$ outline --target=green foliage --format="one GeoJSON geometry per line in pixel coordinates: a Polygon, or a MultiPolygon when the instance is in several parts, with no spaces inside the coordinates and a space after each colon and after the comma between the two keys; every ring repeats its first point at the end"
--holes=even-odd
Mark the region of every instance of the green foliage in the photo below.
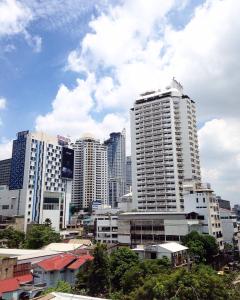
{"type": "Polygon", "coordinates": [[[139,262],[139,260],[137,254],[133,252],[133,251],[126,247],[124,247],[117,250],[114,250],[111,254],[110,256],[111,274],[112,290],[119,289],[121,286],[121,280],[126,271],[133,266],[139,262]]]}
{"type": "Polygon", "coordinates": [[[101,244],[97,244],[94,250],[93,257],[94,255],[94,259],[92,262],[89,273],[88,284],[88,288],[90,295],[94,296],[99,295],[106,295],[109,293],[110,285],[110,269],[109,258],[107,254],[106,247],[105,245],[101,244]]]}
{"type": "Polygon", "coordinates": [[[9,227],[1,231],[0,232],[0,239],[6,239],[7,241],[7,247],[10,248],[20,248],[22,245],[24,241],[25,235],[23,232],[16,230],[12,227],[9,227]]]}
{"type": "Polygon", "coordinates": [[[164,273],[157,277],[151,277],[145,281],[144,285],[133,291],[130,295],[130,300],[152,300],[156,299],[161,300],[168,300],[166,299],[177,300],[226,300],[239,299],[240,293],[231,287],[227,286],[223,278],[209,267],[201,266],[190,272],[185,269],[181,269],[175,270],[170,273],[164,273]]]}
{"type": "Polygon", "coordinates": [[[44,224],[35,224],[37,225],[32,225],[26,235],[26,239],[24,244],[24,248],[29,249],[38,249],[44,246],[54,242],[60,242],[60,234],[58,233],[53,229],[49,226],[44,224]]]}
{"type": "Polygon", "coordinates": [[[76,293],[80,293],[83,291],[92,296],[104,296],[109,294],[110,288],[110,267],[109,258],[106,250],[106,246],[102,244],[97,244],[95,248],[93,253],[94,259],[93,261],[86,262],[79,272],[77,276],[75,285],[74,289],[76,293]]]}
{"type": "Polygon", "coordinates": [[[72,291],[71,285],[67,282],[63,281],[58,281],[56,285],[57,286],[51,287],[50,287],[44,291],[44,295],[54,292],[60,292],[67,293],[71,293],[72,291]]]}
{"type": "MultiPolygon", "coordinates": [[[[94,253],[94,260],[84,265],[77,277],[77,283],[75,287],[75,292],[82,294],[92,295],[100,297],[104,296],[113,300],[235,300],[240,299],[240,292],[239,288],[234,288],[233,283],[237,275],[233,274],[221,276],[216,273],[212,268],[206,265],[195,265],[190,272],[186,268],[172,269],[168,259],[140,260],[129,248],[121,248],[114,251],[108,256],[104,246],[97,244],[94,253]],[[112,289],[108,288],[112,285],[112,289]]],[[[203,241],[200,245],[206,252],[211,254],[215,253],[215,247],[211,248],[211,242],[207,239],[203,240],[210,244],[206,246],[203,241]]],[[[197,239],[194,247],[198,246],[197,239]]],[[[187,242],[194,242],[190,238],[187,242]]],[[[194,232],[193,236],[197,236],[194,232]]],[[[198,253],[201,253],[198,248],[198,253]]]]}
{"type": "Polygon", "coordinates": [[[129,292],[144,284],[146,278],[156,276],[162,273],[162,272],[166,272],[170,270],[169,268],[170,266],[170,261],[166,258],[163,259],[145,260],[140,261],[139,263],[134,265],[126,271],[121,280],[121,286],[122,288],[125,292],[129,292]]]}
{"type": "Polygon", "coordinates": [[[218,254],[219,250],[218,245],[215,238],[207,234],[200,234],[196,231],[192,231],[192,232],[185,236],[183,240],[183,244],[187,246],[189,249],[190,254],[194,257],[198,257],[199,261],[204,262],[212,262],[214,256],[218,254]]]}

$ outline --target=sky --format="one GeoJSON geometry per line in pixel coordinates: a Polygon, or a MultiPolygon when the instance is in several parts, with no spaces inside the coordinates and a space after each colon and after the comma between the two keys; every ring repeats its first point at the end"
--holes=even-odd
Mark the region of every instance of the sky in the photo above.
{"type": "Polygon", "coordinates": [[[88,132],[102,140],[108,137],[109,132],[127,130],[127,150],[130,154],[129,117],[129,110],[138,94],[148,90],[165,87],[174,76],[184,87],[185,93],[195,100],[197,107],[198,129],[203,182],[210,182],[217,195],[236,203],[240,203],[240,33],[240,0],[65,0],[0,0],[0,160],[11,156],[11,144],[17,132],[28,129],[69,136],[73,140],[88,132]]]}

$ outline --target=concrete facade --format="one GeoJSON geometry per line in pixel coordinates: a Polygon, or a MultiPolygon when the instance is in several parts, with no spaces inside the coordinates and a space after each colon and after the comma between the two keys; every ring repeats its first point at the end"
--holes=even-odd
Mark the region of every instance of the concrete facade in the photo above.
{"type": "Polygon", "coordinates": [[[165,212],[150,212],[146,213],[142,212],[134,212],[130,213],[123,213],[118,216],[118,243],[124,245],[128,245],[134,247],[140,244],[145,244],[143,245],[161,243],[172,241],[181,242],[182,237],[194,230],[202,233],[202,220],[198,218],[198,215],[196,214],[189,215],[184,213],[165,212]]]}
{"type": "Polygon", "coordinates": [[[78,210],[89,207],[93,201],[99,200],[103,204],[107,204],[108,201],[107,196],[107,182],[108,178],[107,171],[107,147],[101,144],[100,141],[95,139],[91,137],[85,137],[78,140],[73,144],[73,148],[75,151],[75,161],[74,176],[72,192],[72,205],[78,209],[78,210]]]}
{"type": "Polygon", "coordinates": [[[201,181],[199,154],[197,134],[195,102],[183,93],[183,88],[177,81],[173,80],[172,85],[163,91],[159,90],[145,93],[140,95],[135,102],[134,106],[131,110],[131,131],[132,165],[132,175],[133,201],[136,208],[140,211],[183,211],[183,194],[182,192],[184,180],[201,181]]]}
{"type": "Polygon", "coordinates": [[[189,182],[189,184],[185,183],[184,188],[184,202],[185,212],[188,213],[194,212],[199,214],[199,215],[203,216],[203,233],[209,234],[216,238],[220,249],[223,250],[223,231],[220,217],[219,208],[218,202],[216,196],[211,188],[209,184],[204,184],[189,182]]]}

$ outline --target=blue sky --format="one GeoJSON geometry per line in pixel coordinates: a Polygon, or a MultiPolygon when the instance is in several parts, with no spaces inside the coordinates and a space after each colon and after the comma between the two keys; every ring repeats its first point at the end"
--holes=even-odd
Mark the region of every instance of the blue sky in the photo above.
{"type": "Polygon", "coordinates": [[[17,132],[25,129],[46,131],[52,134],[70,135],[73,140],[86,132],[90,132],[102,140],[112,131],[127,129],[128,143],[128,153],[130,148],[129,127],[129,110],[137,94],[148,89],[163,87],[174,76],[182,83],[186,91],[196,102],[197,106],[203,181],[210,181],[219,194],[236,202],[240,197],[239,189],[240,155],[239,87],[240,47],[240,21],[237,13],[240,9],[240,2],[235,0],[101,0],[0,0],[0,159],[10,156],[11,142],[17,132]]]}

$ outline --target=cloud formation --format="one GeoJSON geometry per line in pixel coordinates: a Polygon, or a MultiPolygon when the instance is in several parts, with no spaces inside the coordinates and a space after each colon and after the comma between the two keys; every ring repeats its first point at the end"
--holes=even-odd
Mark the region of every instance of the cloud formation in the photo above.
{"type": "MultiPolygon", "coordinates": [[[[217,147],[212,147],[210,151],[205,151],[206,147],[203,137],[207,137],[206,131],[211,128],[213,136],[221,138],[218,131],[222,123],[227,124],[223,129],[238,127],[237,119],[240,108],[239,96],[240,92],[239,54],[240,50],[240,19],[237,14],[240,9],[240,2],[233,0],[207,0],[193,11],[191,20],[181,30],[177,29],[170,23],[169,16],[170,12],[185,10],[180,1],[138,0],[124,0],[120,5],[112,6],[89,23],[90,30],[81,41],[79,47],[71,52],[68,57],[67,69],[78,73],[82,78],[72,90],[65,86],[61,86],[56,97],[53,102],[52,109],[47,115],[38,117],[36,123],[36,129],[47,129],[55,132],[61,129],[74,136],[90,130],[102,137],[102,130],[109,132],[116,129],[121,130],[122,123],[127,124],[129,110],[137,94],[142,91],[165,86],[174,75],[184,86],[188,94],[196,101],[198,109],[198,116],[200,124],[213,119],[218,125],[207,122],[202,128],[200,141],[205,177],[219,189],[217,193],[226,195],[226,187],[222,188],[223,177],[232,179],[233,189],[237,189],[237,177],[234,164],[231,164],[225,175],[218,163],[214,158],[217,147]],[[111,116],[112,123],[105,122],[111,116]],[[85,94],[81,94],[82,87],[85,94]],[[214,165],[209,164],[210,159],[214,165]]],[[[237,155],[223,147],[222,155],[226,154],[226,160],[235,160],[237,155]]],[[[227,138],[232,141],[236,139],[233,131],[229,129],[227,138]]],[[[240,153],[237,143],[236,153],[240,153]]],[[[231,197],[237,198],[231,192],[231,197]]]]}
{"type": "Polygon", "coordinates": [[[239,190],[240,184],[240,134],[239,136],[240,128],[240,120],[236,119],[213,119],[213,120],[206,122],[204,126],[199,131],[199,138],[201,155],[202,171],[202,175],[205,180],[211,183],[216,192],[221,194],[226,199],[235,201],[237,204],[240,200],[239,190]]]}

